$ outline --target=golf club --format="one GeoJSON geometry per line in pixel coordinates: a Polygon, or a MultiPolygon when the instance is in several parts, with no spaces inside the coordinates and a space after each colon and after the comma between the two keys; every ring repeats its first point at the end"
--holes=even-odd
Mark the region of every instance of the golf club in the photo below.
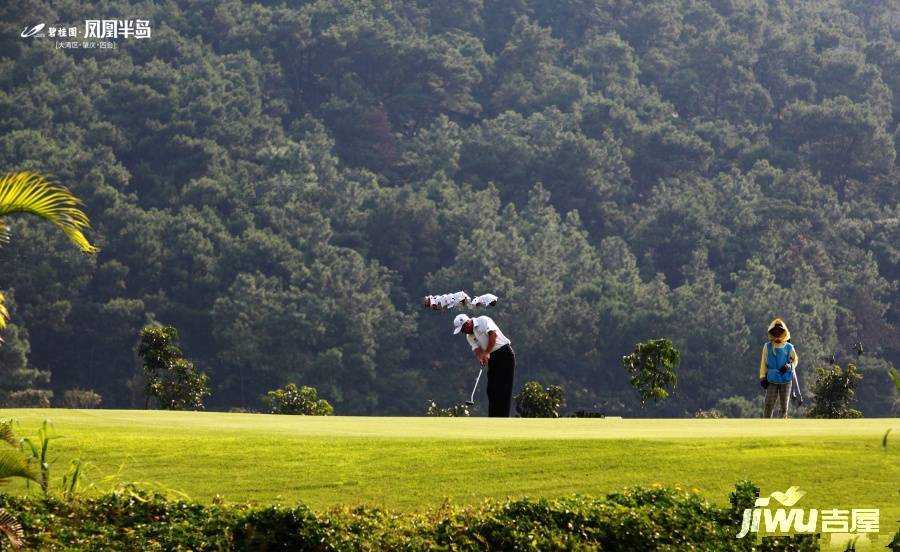
{"type": "Polygon", "coordinates": [[[792,384],[791,393],[793,399],[797,400],[802,407],[803,399],[800,387],[798,376],[796,369],[795,368],[794,373],[792,380],[792,384]]]}
{"type": "Polygon", "coordinates": [[[480,369],[478,375],[476,379],[475,385],[473,388],[472,394],[470,398],[465,404],[468,406],[473,406],[474,404],[474,395],[477,389],[477,387],[481,377],[483,369],[480,369]]]}

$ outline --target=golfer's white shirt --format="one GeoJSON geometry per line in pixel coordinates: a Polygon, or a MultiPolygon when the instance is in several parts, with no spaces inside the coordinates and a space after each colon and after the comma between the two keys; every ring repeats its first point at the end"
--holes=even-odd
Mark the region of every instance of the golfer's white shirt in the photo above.
{"type": "Polygon", "coordinates": [[[491,318],[487,316],[480,316],[472,319],[473,323],[473,334],[466,334],[466,337],[472,349],[480,348],[484,351],[486,350],[489,342],[489,337],[488,332],[492,331],[496,331],[496,340],[493,349],[486,352],[491,353],[504,346],[511,343],[509,339],[501,332],[499,328],[491,318]]]}

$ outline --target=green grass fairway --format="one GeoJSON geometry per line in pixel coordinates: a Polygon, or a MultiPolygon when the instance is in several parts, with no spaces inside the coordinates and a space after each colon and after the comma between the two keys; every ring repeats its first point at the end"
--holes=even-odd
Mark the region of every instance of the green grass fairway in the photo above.
{"type": "Polygon", "coordinates": [[[456,504],[477,502],[486,497],[557,496],[573,493],[600,495],[630,486],[661,484],[696,489],[713,502],[726,503],[736,480],[750,478],[762,487],[763,495],[795,485],[808,492],[799,507],[842,508],[880,507],[882,532],[894,527],[900,516],[900,419],[827,420],[547,419],[305,417],[246,414],[84,410],[0,410],[0,418],[15,418],[18,436],[35,435],[42,419],[51,418],[58,438],[51,444],[55,478],[60,479],[70,458],[78,457],[91,463],[85,483],[94,483],[87,492],[106,491],[117,481],[134,481],[184,493],[191,498],[206,501],[219,494],[228,501],[265,503],[301,501],[318,510],[341,504],[379,505],[400,510],[423,510],[449,499],[456,504]],[[887,428],[893,428],[886,449],[881,442],[887,428]]]}

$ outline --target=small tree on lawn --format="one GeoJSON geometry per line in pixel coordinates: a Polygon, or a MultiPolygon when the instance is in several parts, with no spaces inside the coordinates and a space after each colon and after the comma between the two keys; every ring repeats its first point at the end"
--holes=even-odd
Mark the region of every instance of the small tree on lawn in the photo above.
{"type": "Polygon", "coordinates": [[[680,362],[680,352],[672,346],[672,342],[668,339],[657,339],[636,344],[634,352],[621,358],[623,366],[630,375],[630,383],[639,392],[643,405],[648,399],[656,402],[669,396],[666,388],[670,386],[674,389],[677,382],[676,370],[680,362]]]}
{"type": "Polygon", "coordinates": [[[298,388],[294,383],[290,383],[283,388],[268,392],[263,401],[270,405],[272,414],[307,415],[328,416],[333,414],[333,408],[327,400],[319,399],[316,388],[305,386],[298,388]]]}
{"type": "Polygon", "coordinates": [[[208,376],[202,373],[198,373],[191,361],[184,359],[178,359],[169,369],[162,372],[158,381],[154,386],[152,390],[159,403],[161,408],[172,410],[203,410],[203,399],[210,394],[208,387],[208,376]]]}
{"type": "Polygon", "coordinates": [[[816,368],[816,379],[812,387],[813,397],[813,405],[809,412],[809,417],[836,419],[862,417],[862,412],[849,407],[855,396],[855,385],[864,377],[858,373],[855,365],[849,364],[846,370],[842,370],[840,366],[822,367],[816,368]]]}
{"type": "Polygon", "coordinates": [[[181,349],[177,346],[178,334],[174,326],[147,326],[142,330],[138,353],[144,364],[146,404],[148,408],[150,397],[156,397],[161,409],[184,410],[203,409],[203,399],[210,394],[207,386],[208,378],[205,374],[198,373],[192,363],[184,358],[181,349]]]}
{"type": "Polygon", "coordinates": [[[525,384],[520,392],[515,397],[517,413],[524,418],[558,418],[562,409],[566,404],[563,387],[554,385],[544,388],[537,381],[532,381],[525,384]]]}

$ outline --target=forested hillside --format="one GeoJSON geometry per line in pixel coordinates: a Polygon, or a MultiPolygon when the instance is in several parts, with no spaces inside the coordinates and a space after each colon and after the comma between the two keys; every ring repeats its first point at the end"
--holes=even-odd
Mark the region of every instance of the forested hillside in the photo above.
{"type": "Polygon", "coordinates": [[[0,6],[0,167],[5,171],[32,169],[53,176],[83,199],[100,255],[81,255],[51,225],[11,216],[12,241],[0,248],[0,280],[12,317],[0,351],[0,388],[95,389],[109,408],[144,405],[135,348],[141,326],[152,320],[178,327],[185,354],[210,375],[210,408],[258,407],[265,391],[289,382],[314,386],[342,414],[423,414],[428,398],[447,405],[467,398],[477,367],[462,337],[452,335],[452,316],[422,310],[421,297],[430,292],[494,292],[502,301],[490,314],[511,339],[518,356],[517,388],[530,379],[566,386],[569,406],[630,415],[688,415],[730,396],[758,397],[757,369],[767,325],[776,316],[786,319],[799,354],[801,383],[833,353],[862,367],[859,408],[868,416],[890,415],[895,395],[886,371],[900,362],[900,219],[897,152],[900,142],[900,3],[895,0],[329,0],[285,2],[199,1],[75,3],[12,0],[0,6]],[[669,400],[643,409],[620,363],[636,342],[666,336],[683,352],[677,390],[669,400]],[[150,19],[151,38],[120,40],[116,50],[55,50],[53,40],[20,38],[23,27],[101,18],[150,19]],[[859,359],[847,349],[857,341],[867,350],[859,359]]]}

